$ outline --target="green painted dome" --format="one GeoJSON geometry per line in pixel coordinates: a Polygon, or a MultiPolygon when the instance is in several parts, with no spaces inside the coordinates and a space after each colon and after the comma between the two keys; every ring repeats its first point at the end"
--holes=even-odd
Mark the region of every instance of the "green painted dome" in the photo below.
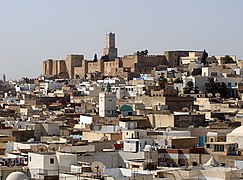
{"type": "Polygon", "coordinates": [[[133,108],[131,106],[127,105],[122,105],[120,109],[120,111],[133,111],[133,108]]]}

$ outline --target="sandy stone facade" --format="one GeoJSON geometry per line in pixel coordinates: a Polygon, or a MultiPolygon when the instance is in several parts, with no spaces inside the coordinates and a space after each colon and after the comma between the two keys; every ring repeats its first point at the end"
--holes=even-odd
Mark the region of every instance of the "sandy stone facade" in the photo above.
{"type": "Polygon", "coordinates": [[[43,62],[43,75],[58,75],[62,77],[64,75],[70,78],[74,79],[84,77],[90,74],[100,72],[104,76],[113,76],[111,77],[119,76],[127,78],[135,77],[139,77],[140,74],[146,74],[150,73],[156,67],[162,65],[167,65],[167,58],[163,55],[146,55],[142,54],[126,55],[123,57],[117,57],[117,48],[115,48],[115,34],[109,32],[106,36],[106,46],[104,49],[104,56],[109,57],[106,59],[99,59],[91,61],[84,59],[84,55],[76,55],[72,54],[67,56],[66,60],[58,60],[48,59],[43,62]]]}

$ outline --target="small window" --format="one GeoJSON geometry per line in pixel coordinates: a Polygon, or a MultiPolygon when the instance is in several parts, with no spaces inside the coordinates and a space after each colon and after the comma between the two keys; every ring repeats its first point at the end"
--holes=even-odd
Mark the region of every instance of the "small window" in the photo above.
{"type": "Polygon", "coordinates": [[[29,161],[31,161],[31,156],[29,156],[29,161]]]}
{"type": "Polygon", "coordinates": [[[211,72],[211,76],[217,76],[217,72],[211,72]]]}
{"type": "Polygon", "coordinates": [[[50,164],[54,164],[54,158],[50,158],[50,164]]]}
{"type": "Polygon", "coordinates": [[[228,87],[231,88],[232,86],[231,82],[228,82],[228,87]]]}

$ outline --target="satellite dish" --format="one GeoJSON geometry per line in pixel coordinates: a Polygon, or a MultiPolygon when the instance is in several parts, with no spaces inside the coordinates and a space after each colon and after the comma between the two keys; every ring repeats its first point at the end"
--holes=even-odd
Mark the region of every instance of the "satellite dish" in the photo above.
{"type": "Polygon", "coordinates": [[[236,114],[240,111],[238,110],[236,110],[235,109],[234,114],[236,114]]]}
{"type": "Polygon", "coordinates": [[[216,93],[215,95],[217,99],[218,98],[220,97],[220,93],[216,93]]]}
{"type": "Polygon", "coordinates": [[[191,129],[195,127],[194,125],[190,125],[189,127],[188,125],[188,129],[191,129]]]}
{"type": "Polygon", "coordinates": [[[171,125],[170,127],[169,125],[166,129],[167,132],[171,131],[172,129],[171,125]]]}
{"type": "Polygon", "coordinates": [[[210,99],[213,95],[212,93],[208,93],[207,95],[210,99]]]}
{"type": "Polygon", "coordinates": [[[108,137],[107,136],[103,136],[100,140],[101,141],[108,141],[108,137]]]}
{"type": "Polygon", "coordinates": [[[189,112],[190,111],[188,107],[183,107],[182,110],[182,112],[189,112]]]}
{"type": "Polygon", "coordinates": [[[122,128],[120,127],[118,127],[116,131],[117,133],[120,132],[121,132],[122,128]]]}
{"type": "Polygon", "coordinates": [[[98,161],[94,161],[91,165],[91,169],[93,173],[96,173],[96,176],[99,177],[100,177],[102,173],[103,173],[105,169],[105,165],[102,163],[98,161]]]}
{"type": "Polygon", "coordinates": [[[35,147],[31,147],[31,150],[34,152],[38,152],[38,150],[37,146],[33,146],[35,147]]]}
{"type": "Polygon", "coordinates": [[[46,146],[44,145],[37,145],[38,152],[46,152],[48,150],[46,146]]]}
{"type": "Polygon", "coordinates": [[[194,167],[191,165],[187,166],[186,166],[185,170],[188,171],[192,171],[190,170],[194,167]]]}
{"type": "Polygon", "coordinates": [[[31,138],[26,141],[28,142],[34,142],[36,140],[33,138],[31,138]]]}
{"type": "Polygon", "coordinates": [[[57,151],[59,149],[59,145],[55,144],[50,144],[48,147],[49,150],[53,151],[57,151]]]}
{"type": "Polygon", "coordinates": [[[237,174],[237,176],[241,179],[243,179],[243,169],[239,169],[236,174],[237,174]]]}

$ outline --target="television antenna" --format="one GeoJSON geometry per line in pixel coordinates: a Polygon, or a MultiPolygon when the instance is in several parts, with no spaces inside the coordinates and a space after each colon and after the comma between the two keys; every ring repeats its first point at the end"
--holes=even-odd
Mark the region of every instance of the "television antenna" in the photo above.
{"type": "Polygon", "coordinates": [[[34,142],[36,140],[33,138],[31,138],[26,141],[28,142],[34,142]]]}
{"type": "Polygon", "coordinates": [[[101,177],[101,175],[104,171],[105,169],[105,165],[102,163],[98,161],[94,161],[91,165],[91,169],[93,173],[96,173],[97,178],[101,177]]]}

